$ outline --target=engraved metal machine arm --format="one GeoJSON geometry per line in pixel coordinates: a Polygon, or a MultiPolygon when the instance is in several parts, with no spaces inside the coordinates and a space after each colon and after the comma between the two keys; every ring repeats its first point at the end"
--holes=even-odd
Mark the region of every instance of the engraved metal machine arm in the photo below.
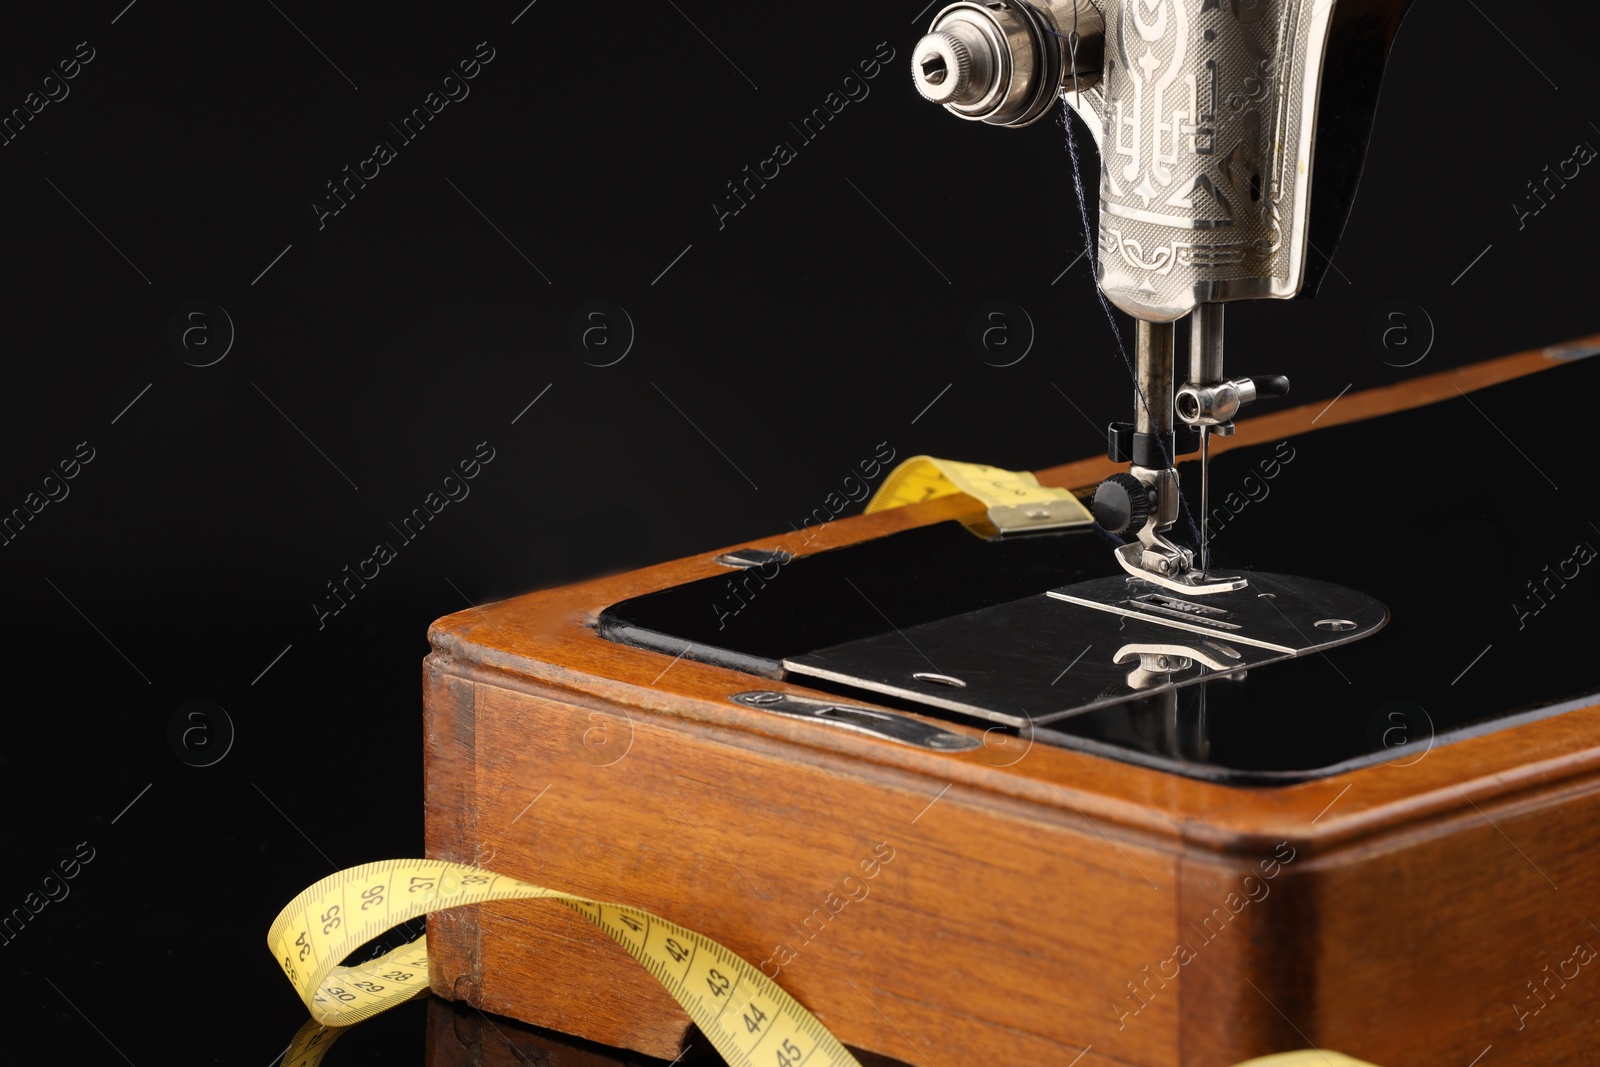
{"type": "Polygon", "coordinates": [[[1122,566],[1142,580],[1190,595],[1233,592],[1247,580],[1209,576],[1204,555],[1208,434],[1230,434],[1241,406],[1288,392],[1286,377],[1227,378],[1223,364],[1224,304],[1235,300],[1297,297],[1307,285],[1311,233],[1316,230],[1330,253],[1354,194],[1388,47],[1409,0],[998,0],[954,3],[940,11],[912,54],[913,79],[923,96],[963,119],[1020,127],[1040,120],[1062,96],[1088,126],[1102,157],[1095,280],[1108,300],[1135,319],[1135,420],[1110,425],[1108,454],[1131,467],[1099,487],[1095,515],[1109,531],[1133,538],[1117,552],[1122,566]],[[1199,449],[1203,463],[1199,554],[1171,537],[1182,510],[1175,459],[1199,449]],[[1319,110],[1329,117],[1336,153],[1322,226],[1313,225],[1310,192],[1319,110]],[[1188,376],[1175,391],[1175,323],[1189,318],[1188,376]],[[1325,68],[1341,68],[1334,98],[1324,103],[1325,68]],[[1343,29],[1348,42],[1330,51],[1330,38],[1343,29]]]}

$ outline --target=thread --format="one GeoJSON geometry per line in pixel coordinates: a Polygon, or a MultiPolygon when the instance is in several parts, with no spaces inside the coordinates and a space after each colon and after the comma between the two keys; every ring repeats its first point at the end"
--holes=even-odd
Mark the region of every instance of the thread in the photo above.
{"type": "MultiPolygon", "coordinates": [[[[1063,95],[1062,125],[1071,161],[1073,182],[1091,270],[1091,278],[1099,277],[1097,232],[1090,225],[1079,157],[1071,122],[1072,108],[1063,95]]],[[[1140,386],[1137,374],[1112,307],[1096,280],[1094,291],[1110,326],[1120,355],[1132,381],[1137,401],[1148,417],[1150,412],[1148,401],[1140,386]]],[[[1201,536],[1186,499],[1180,490],[1179,497],[1181,511],[1195,544],[1201,543],[1201,536]]],[[[1077,31],[1075,27],[1070,35],[1055,34],[1069,41],[1073,70],[1073,91],[1081,97],[1076,70],[1077,31]]],[[[1175,464],[1158,437],[1156,443],[1165,465],[1170,468],[1175,464]]]]}

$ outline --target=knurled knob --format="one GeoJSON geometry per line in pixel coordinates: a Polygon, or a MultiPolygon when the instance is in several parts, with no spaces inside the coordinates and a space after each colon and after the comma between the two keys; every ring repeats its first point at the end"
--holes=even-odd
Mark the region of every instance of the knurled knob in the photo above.
{"type": "Polygon", "coordinates": [[[1135,533],[1144,526],[1151,512],[1150,489],[1129,473],[1118,473],[1105,480],[1097,489],[1093,499],[1092,512],[1098,524],[1112,534],[1123,535],[1135,533]]]}
{"type": "Polygon", "coordinates": [[[923,98],[939,104],[960,103],[971,85],[972,57],[968,45],[951,31],[935,31],[923,37],[912,53],[913,79],[923,98]]]}

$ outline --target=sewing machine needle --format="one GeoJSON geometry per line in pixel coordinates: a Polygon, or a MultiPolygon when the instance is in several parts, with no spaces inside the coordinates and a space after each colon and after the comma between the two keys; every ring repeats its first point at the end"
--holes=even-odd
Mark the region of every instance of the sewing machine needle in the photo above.
{"type": "Polygon", "coordinates": [[[1209,566],[1208,545],[1209,507],[1209,427],[1202,424],[1199,428],[1200,438],[1201,513],[1200,522],[1200,568],[1202,580],[1207,577],[1209,566]]]}

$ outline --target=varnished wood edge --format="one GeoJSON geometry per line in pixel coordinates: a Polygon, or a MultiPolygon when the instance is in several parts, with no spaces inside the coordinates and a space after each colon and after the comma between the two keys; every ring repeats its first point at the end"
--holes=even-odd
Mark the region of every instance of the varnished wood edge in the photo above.
{"type": "MultiPolygon", "coordinates": [[[[484,862],[478,854],[477,829],[477,751],[476,736],[478,684],[442,668],[431,655],[423,662],[424,706],[424,811],[425,849],[430,857],[474,865],[484,862]]],[[[445,998],[482,1006],[482,958],[481,905],[471,904],[433,913],[427,917],[430,987],[445,998]]]]}
{"type": "MultiPolygon", "coordinates": [[[[1292,407],[1272,410],[1237,421],[1233,437],[1212,437],[1210,450],[1214,456],[1239,448],[1258,445],[1423,407],[1530,375],[1569,365],[1577,360],[1552,354],[1600,348],[1600,332],[1557,344],[1420,376],[1392,385],[1292,407]]],[[[1104,457],[1090,458],[1038,471],[1040,483],[1077,490],[1090,487],[1124,467],[1104,457]]]]}
{"type": "MultiPolygon", "coordinates": [[[[429,628],[436,667],[515,691],[545,690],[551,699],[605,708],[625,699],[627,705],[701,727],[717,725],[758,737],[931,778],[951,779],[985,794],[1105,819],[1129,832],[1194,845],[1209,854],[1251,855],[1281,839],[1323,855],[1342,848],[1375,847],[1422,819],[1467,815],[1472,804],[1536,804],[1553,788],[1594,789],[1600,769],[1600,706],[1565,714],[1584,717],[1580,750],[1547,746],[1545,758],[1526,759],[1533,744],[1513,753],[1507,734],[1538,735],[1550,720],[1521,725],[1485,738],[1464,738],[1439,747],[1414,789],[1393,792],[1374,804],[1355,799],[1340,810],[1307,819],[1309,798],[1337,799],[1380,772],[1371,766],[1315,781],[1280,787],[1217,785],[1068,750],[1053,750],[1050,759],[1062,772],[1046,782],[858,736],[836,737],[833,731],[795,724],[684,691],[686,676],[695,676],[701,687],[734,692],[757,684],[750,676],[690,661],[678,666],[672,690],[565,668],[541,657],[574,641],[602,659],[638,669],[609,670],[608,674],[657,676],[666,656],[605,641],[591,631],[597,612],[616,600],[723,571],[707,553],[633,572],[622,592],[617,577],[539,593],[446,616],[429,628]],[[493,637],[508,645],[494,618],[517,612],[545,618],[551,631],[532,635],[531,648],[515,652],[494,648],[493,637]],[[1165,793],[1170,797],[1165,811],[1152,799],[1165,793]]],[[[1330,405],[1307,405],[1245,421],[1226,448],[1259,443],[1442,400],[1563,364],[1542,349],[1416,378],[1398,387],[1355,394],[1330,405]]],[[[843,518],[813,528],[804,555],[960,515],[965,506],[949,498],[881,513],[843,518]]],[[[1098,458],[1040,471],[1041,482],[1077,488],[1115,468],[1098,458]]],[[[743,542],[743,546],[792,547],[792,535],[743,542]]],[[[761,680],[761,686],[809,694],[805,686],[761,680]]],[[[1571,341],[1568,347],[1600,346],[1600,334],[1571,341]]]]}
{"type": "MultiPolygon", "coordinates": [[[[1355,862],[1490,819],[1497,821],[1600,791],[1600,740],[1584,766],[1570,766],[1570,759],[1553,759],[1506,769],[1476,769],[1476,753],[1442,775],[1449,782],[1407,798],[1335,818],[1338,802],[1362,787],[1368,775],[1403,774],[1406,768],[1375,766],[1288,787],[1233,787],[1198,781],[1070,750],[1050,750],[1096,770],[1108,762],[1132,775],[1151,776],[1203,793],[1216,789],[1243,796],[1247,824],[1229,820],[1227,807],[1180,819],[1151,805],[1129,803],[1096,791],[1087,773],[1056,784],[1005,774],[1006,769],[953,760],[948,754],[921,751],[843,731],[771,716],[728,702],[718,703],[632,686],[633,701],[557,685],[532,685],[520,674],[482,664],[430,657],[431,666],[471,683],[588,712],[623,713],[663,729],[692,729],[705,743],[731,746],[783,760],[801,760],[841,776],[861,776],[866,760],[871,774],[909,793],[932,795],[950,783],[945,800],[1038,824],[1041,817],[1074,832],[1111,833],[1121,842],[1162,851],[1199,864],[1250,863],[1285,842],[1302,854],[1299,870],[1355,862]],[[1328,807],[1308,817],[1309,805],[1298,804],[1274,818],[1272,800],[1294,791],[1311,792],[1311,803],[1328,807]],[[708,714],[686,717],[686,700],[708,714]]],[[[1474,740],[1496,745],[1497,734],[1439,747],[1429,759],[1474,740]]],[[[1590,735],[1600,739],[1600,707],[1580,709],[1592,718],[1590,735]]]]}

